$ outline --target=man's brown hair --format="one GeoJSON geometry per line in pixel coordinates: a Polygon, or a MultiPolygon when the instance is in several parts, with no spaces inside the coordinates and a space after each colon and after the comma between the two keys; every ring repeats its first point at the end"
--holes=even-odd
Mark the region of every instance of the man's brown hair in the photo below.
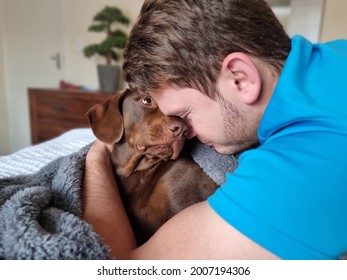
{"type": "Polygon", "coordinates": [[[224,58],[229,54],[235,52],[242,52],[254,57],[258,58],[279,74],[291,47],[291,41],[289,37],[267,3],[263,0],[145,0],[137,21],[132,30],[124,54],[124,78],[130,87],[136,87],[145,92],[155,91],[166,85],[172,84],[182,87],[196,88],[211,97],[216,96],[216,81],[224,58]]]}

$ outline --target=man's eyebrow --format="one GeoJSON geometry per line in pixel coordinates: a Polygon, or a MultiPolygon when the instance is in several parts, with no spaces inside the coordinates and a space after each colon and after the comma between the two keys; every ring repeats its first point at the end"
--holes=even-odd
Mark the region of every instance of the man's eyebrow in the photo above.
{"type": "Polygon", "coordinates": [[[168,116],[172,116],[179,117],[185,114],[186,109],[182,108],[175,108],[177,109],[173,109],[165,114],[168,116]]]}
{"type": "Polygon", "coordinates": [[[182,108],[163,108],[165,109],[160,108],[160,105],[159,108],[164,115],[169,116],[176,116],[182,113],[183,112],[182,108]]]}

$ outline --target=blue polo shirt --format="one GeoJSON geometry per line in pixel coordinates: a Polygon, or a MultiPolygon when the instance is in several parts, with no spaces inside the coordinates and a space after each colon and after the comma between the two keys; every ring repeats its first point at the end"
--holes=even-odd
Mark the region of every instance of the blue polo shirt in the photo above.
{"type": "Polygon", "coordinates": [[[213,195],[208,200],[210,206],[225,220],[242,233],[260,245],[283,259],[337,259],[341,253],[347,252],[347,40],[339,40],[323,44],[313,44],[301,36],[295,36],[292,40],[292,49],[287,59],[275,90],[262,118],[258,132],[258,136],[261,144],[258,148],[244,152],[240,158],[238,167],[233,174],[228,174],[226,183],[213,195]]]}

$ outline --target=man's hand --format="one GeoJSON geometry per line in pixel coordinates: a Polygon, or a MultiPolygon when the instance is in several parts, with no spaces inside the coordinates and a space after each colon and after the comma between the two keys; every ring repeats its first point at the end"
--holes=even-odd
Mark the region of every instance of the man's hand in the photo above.
{"type": "Polygon", "coordinates": [[[110,160],[111,152],[111,146],[105,144],[98,140],[96,140],[91,147],[88,152],[87,157],[87,162],[102,161],[106,161],[110,160]]]}

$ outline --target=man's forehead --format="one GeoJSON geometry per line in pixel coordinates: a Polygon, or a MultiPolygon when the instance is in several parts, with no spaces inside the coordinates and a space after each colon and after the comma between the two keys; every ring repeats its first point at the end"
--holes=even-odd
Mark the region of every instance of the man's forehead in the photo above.
{"type": "Polygon", "coordinates": [[[151,96],[158,105],[160,109],[165,115],[174,116],[178,116],[184,111],[188,104],[185,101],[185,97],[183,92],[170,88],[167,88],[162,90],[151,94],[151,96]]]}

